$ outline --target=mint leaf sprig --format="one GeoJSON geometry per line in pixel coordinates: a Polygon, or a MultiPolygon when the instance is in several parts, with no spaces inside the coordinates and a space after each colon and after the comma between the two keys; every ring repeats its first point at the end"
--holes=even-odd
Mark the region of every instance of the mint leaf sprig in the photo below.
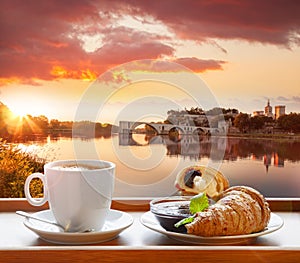
{"type": "Polygon", "coordinates": [[[181,220],[174,225],[177,229],[178,228],[182,225],[184,225],[193,222],[194,218],[196,217],[196,213],[204,210],[209,207],[209,201],[205,193],[201,193],[197,195],[196,194],[193,198],[192,196],[189,206],[189,209],[192,215],[188,217],[181,220]]]}
{"type": "Polygon", "coordinates": [[[189,207],[191,213],[194,214],[198,212],[200,212],[204,210],[209,207],[209,201],[207,195],[205,193],[201,193],[197,195],[196,194],[193,198],[192,196],[189,207]]]}

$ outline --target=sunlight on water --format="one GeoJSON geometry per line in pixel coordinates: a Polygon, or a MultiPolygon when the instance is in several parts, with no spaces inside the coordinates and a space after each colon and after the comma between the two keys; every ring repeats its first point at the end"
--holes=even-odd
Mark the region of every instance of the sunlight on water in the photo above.
{"type": "Polygon", "coordinates": [[[149,146],[143,135],[135,135],[136,145],[121,144],[119,137],[89,139],[60,137],[55,139],[47,138],[46,140],[19,144],[21,149],[35,153],[42,158],[46,157],[50,160],[59,159],[101,159],[116,162],[116,170],[115,197],[152,197],[173,195],[177,193],[174,184],[176,176],[182,169],[188,166],[198,164],[211,166],[218,162],[218,153],[211,152],[212,143],[216,145],[215,149],[225,149],[225,155],[220,170],[228,178],[231,185],[248,185],[256,188],[269,197],[300,197],[300,168],[299,143],[277,143],[269,141],[251,140],[232,138],[215,138],[204,140],[199,144],[193,144],[191,139],[175,143],[161,138],[153,138],[149,146]]]}

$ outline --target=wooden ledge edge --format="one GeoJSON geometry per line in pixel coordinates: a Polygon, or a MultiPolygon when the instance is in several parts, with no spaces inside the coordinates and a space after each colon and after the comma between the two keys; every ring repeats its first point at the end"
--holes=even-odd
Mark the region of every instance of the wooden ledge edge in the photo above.
{"type": "MultiPolygon", "coordinates": [[[[42,206],[38,206],[36,207],[31,205],[27,202],[25,198],[0,198],[0,212],[14,212],[17,210],[31,211],[33,212],[42,210],[49,209],[48,203],[42,206]]],[[[149,211],[149,203],[151,198],[140,199],[128,198],[121,198],[119,199],[117,198],[112,201],[112,207],[110,208],[118,210],[131,212],[144,211],[149,211]]],[[[285,211],[287,212],[300,211],[300,198],[266,198],[270,206],[271,211],[285,211]]]]}
{"type": "MultiPolygon", "coordinates": [[[[33,206],[28,203],[25,198],[0,198],[0,212],[14,212],[18,210],[21,210],[33,212],[49,209],[49,207],[48,203],[42,206],[33,206]]],[[[137,211],[148,211],[150,207],[149,206],[150,199],[116,199],[112,201],[112,203],[111,208],[114,209],[124,211],[132,212],[137,211]]]]}

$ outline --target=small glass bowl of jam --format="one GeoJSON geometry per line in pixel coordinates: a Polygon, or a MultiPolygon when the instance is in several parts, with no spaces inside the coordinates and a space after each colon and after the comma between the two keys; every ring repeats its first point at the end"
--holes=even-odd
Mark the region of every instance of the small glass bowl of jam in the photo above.
{"type": "Polygon", "coordinates": [[[184,225],[177,228],[174,225],[181,220],[190,216],[191,214],[189,208],[190,200],[192,196],[172,196],[170,197],[161,198],[153,199],[150,203],[150,210],[155,216],[158,221],[162,227],[168,231],[176,232],[181,233],[186,233],[186,229],[184,225]]]}

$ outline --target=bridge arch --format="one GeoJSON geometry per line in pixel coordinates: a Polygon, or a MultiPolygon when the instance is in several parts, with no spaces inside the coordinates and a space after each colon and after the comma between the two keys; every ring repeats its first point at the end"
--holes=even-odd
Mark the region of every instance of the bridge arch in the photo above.
{"type": "Polygon", "coordinates": [[[210,135],[212,129],[207,127],[189,126],[185,125],[181,125],[162,123],[137,122],[127,121],[120,121],[119,126],[119,133],[134,133],[136,128],[141,125],[145,125],[151,127],[156,135],[168,135],[173,129],[177,129],[178,130],[180,134],[193,135],[210,135]]]}
{"type": "Polygon", "coordinates": [[[181,141],[182,137],[185,133],[184,129],[183,129],[180,127],[175,125],[169,129],[168,134],[169,139],[175,142],[177,142],[181,141]]]}
{"type": "Polygon", "coordinates": [[[199,127],[197,127],[193,132],[193,134],[202,135],[206,135],[208,133],[207,130],[205,130],[199,127]]]}
{"type": "Polygon", "coordinates": [[[150,127],[154,130],[156,134],[159,134],[160,132],[158,128],[154,125],[150,123],[146,122],[135,122],[131,127],[132,130],[134,130],[139,126],[144,124],[145,125],[150,127]]]}
{"type": "Polygon", "coordinates": [[[178,130],[180,134],[185,134],[185,130],[179,126],[175,125],[170,129],[169,130],[169,135],[170,133],[170,132],[178,130]]]}

